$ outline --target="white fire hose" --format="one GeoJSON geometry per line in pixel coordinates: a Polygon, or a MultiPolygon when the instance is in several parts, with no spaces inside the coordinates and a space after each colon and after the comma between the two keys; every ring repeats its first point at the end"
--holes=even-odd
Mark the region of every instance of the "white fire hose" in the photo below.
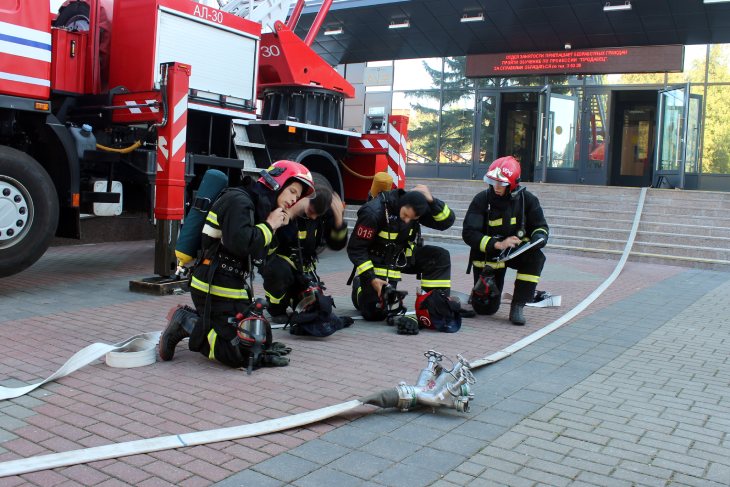
{"type": "MultiPolygon", "coordinates": [[[[358,399],[285,417],[246,425],[125,442],[10,461],[0,463],[0,477],[16,475],[66,466],[157,451],[252,437],[302,426],[342,414],[365,404],[358,399]]],[[[0,387],[0,400],[19,397],[46,383],[69,374],[108,353],[112,353],[112,364],[107,363],[112,366],[137,366],[127,364],[136,363],[143,365],[152,358],[153,363],[160,332],[137,335],[126,340],[112,345],[100,343],[91,344],[78,352],[53,374],[43,381],[32,385],[15,388],[0,387]],[[137,354],[124,358],[125,353],[137,354]]],[[[611,275],[588,296],[560,318],[509,346],[488,356],[468,363],[471,370],[494,363],[511,355],[562,326],[583,311],[601,295],[615,280],[622,270],[628,258],[635,239],[646,195],[646,189],[642,187],[631,231],[620,259],[611,275]]]]}

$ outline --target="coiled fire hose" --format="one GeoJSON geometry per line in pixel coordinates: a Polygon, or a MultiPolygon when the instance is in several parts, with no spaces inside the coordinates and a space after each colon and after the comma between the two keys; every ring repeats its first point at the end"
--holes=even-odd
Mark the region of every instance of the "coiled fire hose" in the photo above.
{"type": "MultiPolygon", "coordinates": [[[[281,431],[313,423],[339,415],[365,404],[370,404],[382,407],[403,407],[403,397],[416,397],[416,391],[408,389],[417,387],[402,384],[394,389],[388,389],[358,400],[353,400],[315,410],[252,424],[132,441],[39,456],[0,463],[0,477],[15,475],[113,458],[250,437],[281,431]]],[[[628,258],[635,239],[646,195],[646,189],[642,187],[630,234],[620,259],[610,276],[588,296],[565,314],[550,324],[507,347],[486,357],[470,362],[467,369],[474,369],[494,363],[507,357],[567,323],[594,302],[615,280],[622,270],[628,258]]],[[[0,387],[0,400],[20,396],[51,380],[61,377],[83,366],[77,358],[83,352],[89,349],[98,354],[103,350],[120,350],[141,337],[152,340],[158,332],[136,336],[114,345],[96,343],[77,353],[53,375],[38,384],[17,388],[0,387]],[[64,374],[59,373],[74,360],[74,364],[64,374]]],[[[465,373],[460,379],[467,383],[474,378],[465,373]]],[[[427,373],[428,367],[421,372],[420,383],[427,373]]],[[[437,360],[426,352],[430,364],[437,360]]]]}

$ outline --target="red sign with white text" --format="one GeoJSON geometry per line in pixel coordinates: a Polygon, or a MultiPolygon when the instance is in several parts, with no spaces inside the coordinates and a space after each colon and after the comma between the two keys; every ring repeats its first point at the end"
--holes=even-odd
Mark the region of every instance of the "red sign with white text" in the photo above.
{"type": "Polygon", "coordinates": [[[650,46],[592,49],[579,49],[560,51],[510,53],[468,55],[466,62],[466,77],[477,77],[559,74],[592,74],[674,72],[681,72],[683,68],[684,45],[666,45],[664,46],[650,46]]]}

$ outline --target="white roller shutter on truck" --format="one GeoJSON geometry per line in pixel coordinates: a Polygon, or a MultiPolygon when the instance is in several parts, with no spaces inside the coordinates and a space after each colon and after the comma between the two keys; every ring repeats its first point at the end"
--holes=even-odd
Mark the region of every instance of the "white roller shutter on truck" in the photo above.
{"type": "MultiPolygon", "coordinates": [[[[248,34],[166,9],[161,8],[158,17],[156,67],[165,62],[179,62],[192,65],[192,71],[189,86],[193,89],[245,100],[255,100],[255,85],[258,39],[248,34]]],[[[159,71],[155,77],[158,87],[160,80],[159,71]]]]}

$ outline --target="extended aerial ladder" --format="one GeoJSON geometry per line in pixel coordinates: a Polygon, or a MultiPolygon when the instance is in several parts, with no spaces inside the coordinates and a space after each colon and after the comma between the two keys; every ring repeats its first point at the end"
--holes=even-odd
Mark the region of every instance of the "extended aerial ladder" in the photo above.
{"type": "MultiPolygon", "coordinates": [[[[231,0],[227,2],[218,2],[222,5],[218,8],[223,11],[262,24],[262,32],[272,32],[275,21],[282,21],[286,20],[294,0],[231,0]]],[[[291,20],[294,22],[289,28],[295,27],[304,5],[304,0],[299,0],[296,5],[302,4],[292,12],[291,20]]]]}

